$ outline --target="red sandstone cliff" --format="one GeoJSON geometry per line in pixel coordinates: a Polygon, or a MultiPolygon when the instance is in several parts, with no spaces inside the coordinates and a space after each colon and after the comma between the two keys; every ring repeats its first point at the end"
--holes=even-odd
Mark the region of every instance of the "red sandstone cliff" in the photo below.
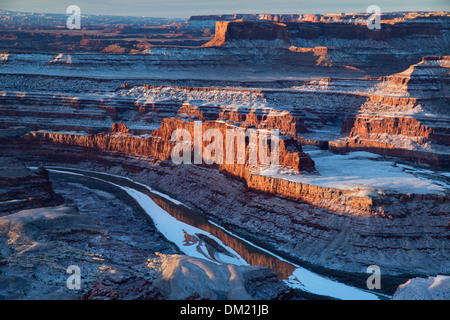
{"type": "Polygon", "coordinates": [[[290,42],[290,35],[285,24],[280,23],[264,22],[222,21],[218,21],[216,24],[215,35],[213,39],[201,47],[224,46],[227,42],[235,40],[281,40],[287,44],[290,42]]]}
{"type": "MultiPolygon", "coordinates": [[[[104,133],[89,135],[82,135],[47,132],[33,132],[28,134],[23,138],[27,141],[48,144],[70,145],[79,146],[90,149],[113,151],[142,155],[149,155],[159,159],[166,160],[171,159],[171,153],[173,148],[177,143],[172,140],[172,133],[177,129],[184,129],[189,132],[192,140],[195,139],[194,122],[188,122],[175,118],[171,118],[163,120],[159,129],[154,131],[150,137],[143,138],[129,134],[129,129],[123,124],[114,124],[113,129],[113,133],[104,133]]],[[[301,170],[314,170],[314,163],[308,155],[301,151],[301,147],[298,143],[291,139],[282,137],[279,141],[279,164],[292,169],[298,172],[301,170]]],[[[213,129],[219,130],[224,138],[223,142],[225,147],[227,133],[227,129],[238,129],[223,122],[210,121],[202,122],[202,137],[206,130],[213,129]]],[[[247,170],[249,158],[249,147],[247,138],[245,148],[245,164],[242,164],[242,170],[247,170]]],[[[233,165],[220,167],[228,171],[236,165],[232,164],[233,165]]],[[[202,141],[202,150],[210,143],[202,141]]],[[[224,146],[223,164],[225,163],[226,151],[224,146]]],[[[271,156],[270,150],[266,155],[271,156]]],[[[191,150],[195,147],[192,143],[191,150]]],[[[234,147],[237,148],[237,142],[234,147]]],[[[237,152],[234,153],[236,158],[237,152]]]]}
{"type": "Polygon", "coordinates": [[[337,17],[333,23],[327,20],[317,21],[319,19],[306,19],[300,23],[286,20],[283,24],[276,20],[266,19],[253,20],[249,19],[239,19],[224,21],[219,20],[215,21],[215,34],[214,38],[202,47],[223,46],[229,41],[240,40],[274,40],[279,39],[286,43],[290,43],[292,39],[296,38],[311,39],[325,38],[344,39],[356,39],[360,40],[364,39],[379,40],[383,41],[411,36],[414,35],[427,36],[440,35],[443,29],[448,29],[448,17],[441,17],[441,23],[432,24],[418,20],[413,23],[405,22],[401,20],[395,21],[383,20],[384,27],[375,31],[367,28],[366,23],[357,23],[337,17]]]}
{"type": "Polygon", "coordinates": [[[450,121],[448,107],[450,77],[449,73],[450,65],[450,58],[446,56],[431,56],[423,57],[422,61],[412,66],[403,72],[381,78],[374,91],[360,107],[358,113],[346,119],[343,123],[341,133],[348,133],[348,137],[329,142],[330,149],[335,151],[348,150],[364,150],[389,155],[398,156],[413,161],[424,162],[443,167],[448,166],[450,162],[450,156],[445,148],[450,145],[450,121]]]}
{"type": "Polygon", "coordinates": [[[129,128],[127,128],[125,123],[114,123],[112,127],[112,132],[131,133],[130,132],[129,128]]]}

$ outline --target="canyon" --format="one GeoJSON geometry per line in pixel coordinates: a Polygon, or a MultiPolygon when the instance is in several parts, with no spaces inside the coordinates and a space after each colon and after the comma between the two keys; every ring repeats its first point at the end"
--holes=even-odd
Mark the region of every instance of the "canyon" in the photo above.
{"type": "MultiPolygon", "coordinates": [[[[14,14],[0,12],[0,27],[12,34],[0,39],[0,140],[1,174],[0,215],[5,222],[15,216],[46,216],[39,208],[48,208],[48,215],[56,219],[60,205],[75,222],[63,222],[64,227],[73,223],[64,240],[79,250],[89,250],[71,238],[81,228],[87,235],[100,233],[90,229],[72,204],[77,202],[78,210],[111,216],[106,226],[118,234],[139,224],[109,210],[102,214],[100,206],[90,205],[88,192],[80,183],[49,173],[45,167],[81,169],[126,177],[169,196],[238,236],[304,267],[358,287],[365,287],[366,269],[370,264],[380,266],[386,283],[383,294],[392,295],[398,285],[413,277],[449,274],[448,217],[450,212],[450,18],[448,13],[392,13],[381,16],[381,30],[370,30],[361,20],[367,18],[363,13],[342,15],[218,15],[192,17],[187,21],[134,21],[136,29],[121,26],[121,20],[110,31],[118,38],[114,39],[94,21],[90,31],[77,30],[81,36],[64,29],[65,37],[57,51],[52,38],[62,30],[34,31],[36,41],[33,48],[19,39],[35,25],[26,19],[22,31],[11,26],[19,23],[14,14]],[[195,137],[195,123],[201,122],[203,135],[209,128],[226,135],[228,129],[279,132],[279,167],[275,173],[265,166],[249,162],[249,155],[253,143],[245,140],[244,163],[173,163],[172,153],[178,142],[172,139],[173,132],[182,128],[195,137]],[[91,33],[96,25],[100,34],[96,38],[91,33]]],[[[100,273],[89,282],[90,289],[84,292],[83,299],[124,298],[162,299],[162,298],[188,299],[207,295],[205,288],[215,288],[209,298],[232,296],[233,286],[226,293],[207,283],[203,289],[193,283],[194,291],[171,292],[163,280],[165,271],[151,271],[152,278],[145,278],[141,270],[149,269],[143,257],[150,251],[158,266],[201,264],[201,268],[224,274],[224,271],[179,255],[182,252],[149,225],[148,236],[152,244],[136,253],[128,241],[112,235],[113,242],[125,251],[113,254],[113,244],[90,239],[92,246],[110,250],[114,267],[95,271],[95,264],[87,264],[92,273],[100,273]],[[121,258],[140,261],[136,273],[125,272],[126,264],[119,263],[121,258]],[[121,278],[109,271],[121,267],[121,278]],[[129,288],[146,288],[147,291],[134,291],[129,288]]],[[[239,294],[258,299],[311,298],[288,287],[266,268],[238,271],[246,287],[239,294]],[[258,295],[249,283],[261,281],[274,294],[258,295]]],[[[22,265],[19,255],[2,254],[4,272],[12,274],[16,265],[22,265]]],[[[113,201],[126,212],[140,211],[123,198],[113,201]]],[[[103,204],[114,198],[95,191],[103,204]]],[[[27,291],[30,294],[51,294],[50,284],[47,292],[27,291]]],[[[76,297],[69,292],[60,293],[69,298],[76,297]]],[[[209,145],[206,141],[200,142],[203,149],[209,145]]],[[[80,258],[88,254],[77,251],[80,258]]],[[[101,237],[109,239],[105,230],[101,237]]]]}

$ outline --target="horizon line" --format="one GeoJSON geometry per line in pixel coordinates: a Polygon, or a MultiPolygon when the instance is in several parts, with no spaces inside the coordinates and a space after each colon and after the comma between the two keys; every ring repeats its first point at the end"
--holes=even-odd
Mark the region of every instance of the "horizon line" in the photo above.
{"type": "MultiPolygon", "coordinates": [[[[129,15],[105,14],[85,13],[81,13],[82,16],[96,16],[119,17],[148,18],[173,19],[188,19],[192,17],[201,16],[208,16],[231,15],[306,15],[304,14],[313,15],[327,15],[350,14],[371,14],[366,12],[334,12],[322,13],[318,12],[314,13],[309,12],[301,13],[279,13],[269,12],[249,13],[245,13],[235,12],[233,13],[219,13],[197,14],[191,15],[187,17],[163,16],[129,15]]],[[[380,14],[383,15],[397,13],[450,13],[450,11],[444,10],[406,10],[404,11],[387,11],[380,14]]],[[[66,17],[67,13],[46,12],[28,11],[20,11],[4,9],[0,7],[0,11],[17,13],[32,14],[57,15],[62,15],[66,17]]]]}

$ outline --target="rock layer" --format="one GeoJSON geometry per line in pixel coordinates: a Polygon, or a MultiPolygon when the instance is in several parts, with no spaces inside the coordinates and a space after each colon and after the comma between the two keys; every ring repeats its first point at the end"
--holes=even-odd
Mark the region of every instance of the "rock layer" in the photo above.
{"type": "Polygon", "coordinates": [[[36,170],[30,170],[16,159],[9,157],[0,157],[0,181],[1,185],[0,190],[0,216],[20,210],[45,206],[61,204],[63,199],[53,192],[53,188],[48,176],[48,172],[42,167],[36,170]]]}
{"type": "Polygon", "coordinates": [[[160,273],[155,284],[161,291],[164,297],[171,300],[190,299],[197,297],[205,299],[218,300],[272,300],[287,299],[292,297],[292,291],[282,282],[277,279],[277,275],[268,268],[245,266],[239,266],[228,264],[224,264],[218,265],[212,262],[185,256],[177,255],[168,255],[149,262],[149,268],[156,268],[160,273]]]}

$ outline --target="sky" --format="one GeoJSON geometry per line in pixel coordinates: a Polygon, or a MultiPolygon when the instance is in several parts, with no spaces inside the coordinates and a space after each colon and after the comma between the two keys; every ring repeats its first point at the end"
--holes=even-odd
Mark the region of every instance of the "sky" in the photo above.
{"type": "Polygon", "coordinates": [[[82,14],[115,15],[185,18],[195,15],[235,13],[273,13],[284,14],[295,13],[299,14],[306,13],[330,13],[353,12],[366,12],[366,8],[370,5],[377,5],[381,8],[381,12],[398,11],[450,11],[450,0],[400,0],[396,1],[388,0],[343,0],[339,1],[335,0],[0,0],[0,9],[29,12],[66,13],[66,8],[70,5],[79,5],[82,14]]]}

